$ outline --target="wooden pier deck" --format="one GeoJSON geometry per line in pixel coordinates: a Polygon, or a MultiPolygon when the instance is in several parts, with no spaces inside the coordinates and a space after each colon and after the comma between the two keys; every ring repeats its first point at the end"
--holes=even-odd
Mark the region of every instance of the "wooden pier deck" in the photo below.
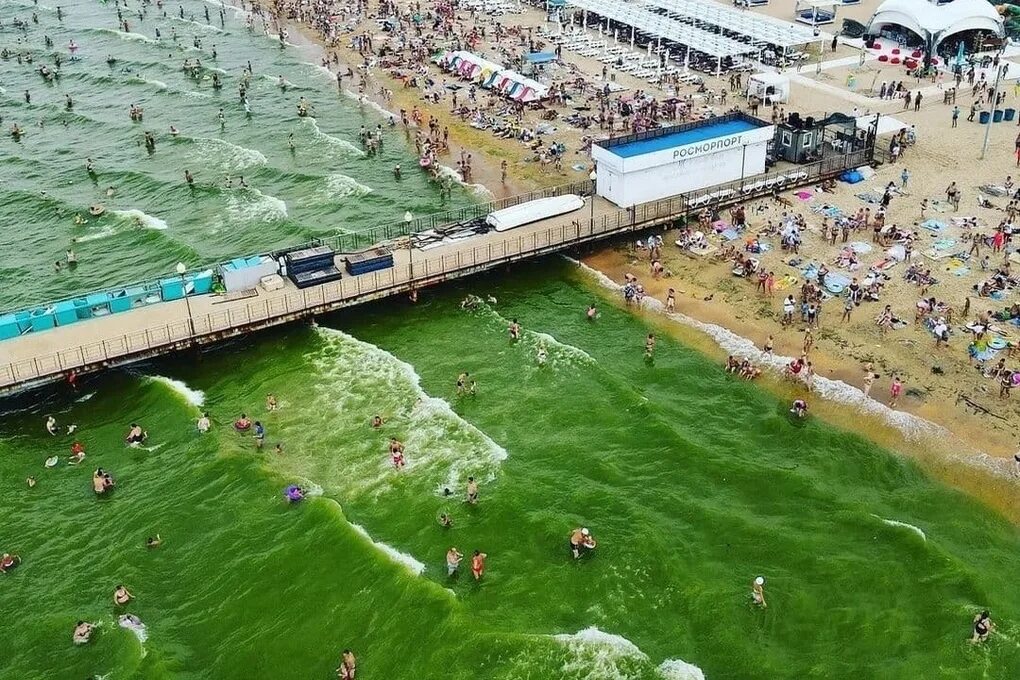
{"type": "MultiPolygon", "coordinates": [[[[289,279],[281,290],[271,291],[256,287],[249,296],[206,294],[150,305],[0,341],[0,396],[64,379],[73,371],[81,375],[146,359],[381,298],[421,288],[622,234],[672,222],[704,207],[718,208],[772,193],[778,186],[788,189],[818,182],[869,161],[870,155],[858,152],[828,158],[809,166],[797,166],[796,172],[779,172],[622,209],[597,196],[581,210],[503,232],[492,232],[422,250],[411,247],[408,237],[392,238],[385,245],[393,249],[394,267],[358,276],[345,275],[341,280],[299,290],[289,279]]],[[[412,227],[429,228],[425,218],[412,227]]],[[[485,206],[476,206],[474,214],[485,214],[485,206]]],[[[343,270],[340,254],[336,265],[343,270]]]]}
{"type": "MultiPolygon", "coordinates": [[[[284,288],[270,292],[258,287],[249,296],[195,295],[37,332],[0,342],[0,394],[61,380],[73,370],[80,375],[161,355],[196,345],[202,345],[257,330],[465,276],[617,234],[670,221],[684,214],[680,201],[662,202],[658,210],[631,213],[596,197],[595,206],[504,232],[491,232],[424,250],[409,247],[408,238],[399,239],[400,247],[393,247],[394,267],[356,277],[346,274],[338,281],[301,289],[285,278],[284,288]]],[[[344,269],[338,253],[337,267],[344,269]]]]}

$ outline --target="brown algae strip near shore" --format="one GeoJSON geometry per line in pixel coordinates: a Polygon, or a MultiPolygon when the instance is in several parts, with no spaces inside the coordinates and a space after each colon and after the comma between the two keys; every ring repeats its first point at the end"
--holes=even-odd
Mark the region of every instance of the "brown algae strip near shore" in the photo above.
{"type": "MultiPolygon", "coordinates": [[[[1012,474],[1010,460],[987,454],[964,442],[958,433],[918,416],[891,408],[865,396],[861,390],[842,381],[816,376],[814,382],[816,398],[811,401],[811,413],[829,425],[858,434],[880,446],[909,456],[933,477],[976,498],[997,511],[1015,524],[1020,525],[1020,505],[1017,498],[1017,480],[1012,474]]],[[[782,378],[782,370],[792,357],[775,356],[769,360],[752,342],[717,324],[707,323],[681,313],[667,313],[660,301],[646,296],[640,306],[631,308],[660,331],[713,359],[723,362],[728,354],[748,358],[767,371],[755,382],[783,401],[804,397],[805,386],[782,378]]],[[[583,277],[603,291],[621,292],[623,287],[603,272],[568,256],[569,261],[577,265],[583,277]]],[[[625,307],[621,295],[605,295],[616,306],[625,307]]]]}

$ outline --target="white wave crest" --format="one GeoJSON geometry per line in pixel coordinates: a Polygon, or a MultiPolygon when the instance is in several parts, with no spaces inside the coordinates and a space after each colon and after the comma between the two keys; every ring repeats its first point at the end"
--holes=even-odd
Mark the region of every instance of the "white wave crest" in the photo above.
{"type": "Polygon", "coordinates": [[[167,387],[172,391],[185,399],[190,404],[196,407],[203,406],[205,399],[205,395],[203,391],[194,389],[190,387],[182,381],[164,376],[157,375],[147,376],[149,381],[161,384],[167,387]]]}
{"type": "Polygon", "coordinates": [[[367,437],[359,445],[346,447],[344,484],[347,490],[378,495],[391,489],[394,474],[415,476],[439,494],[462,489],[468,475],[493,479],[500,462],[506,459],[508,453],[483,432],[457,415],[445,400],[428,395],[420,386],[420,378],[412,366],[379,348],[340,331],[319,326],[318,331],[324,343],[322,349],[310,356],[317,374],[325,379],[317,387],[323,407],[322,417],[334,425],[353,418],[352,427],[365,427],[372,414],[382,414],[402,431],[406,450],[406,468],[399,472],[394,472],[384,445],[375,437],[367,437]]]}
{"type": "Polygon", "coordinates": [[[385,554],[394,561],[405,567],[415,575],[419,575],[426,569],[425,564],[408,554],[400,551],[385,543],[375,541],[363,527],[357,524],[352,523],[350,526],[358,533],[366,539],[376,548],[385,554]]]}
{"type": "Polygon", "coordinates": [[[168,227],[167,223],[163,220],[137,209],[127,209],[125,210],[113,210],[111,213],[122,219],[130,222],[134,225],[149,229],[160,230],[166,230],[168,227]]]}
{"type": "Polygon", "coordinates": [[[332,173],[326,177],[326,188],[325,192],[328,197],[332,199],[340,199],[352,196],[362,196],[368,193],[372,192],[372,188],[358,182],[355,179],[341,173],[332,173]]]}
{"type": "Polygon", "coordinates": [[[165,82],[155,79],[150,79],[139,76],[131,76],[130,80],[136,82],[148,84],[153,86],[161,90],[165,90],[169,87],[165,82]]]}
{"type": "MultiPolygon", "coordinates": [[[[583,677],[589,680],[627,680],[636,676],[647,677],[648,656],[635,644],[623,636],[605,632],[593,626],[572,634],[560,634],[551,636],[553,640],[567,647],[571,655],[561,669],[562,674],[572,677],[583,677]]],[[[655,670],[656,674],[664,680],[706,680],[700,668],[679,659],[666,659],[655,670]]]]}
{"type": "Polygon", "coordinates": [[[336,150],[349,155],[361,157],[365,156],[365,152],[350,141],[331,135],[322,131],[319,126],[315,118],[311,116],[307,116],[302,119],[301,124],[311,128],[312,135],[318,141],[336,150]]]}
{"type": "Polygon", "coordinates": [[[98,28],[97,31],[108,34],[117,36],[119,39],[156,44],[155,40],[144,35],[132,32],[127,32],[104,28],[98,28]]]}
{"type": "Polygon", "coordinates": [[[233,220],[239,222],[279,222],[286,218],[288,214],[286,204],[283,200],[273,196],[265,194],[251,187],[232,191],[229,196],[227,202],[228,212],[233,220]]]}
{"type": "Polygon", "coordinates": [[[900,521],[882,518],[877,515],[871,515],[887,525],[897,527],[904,528],[918,535],[923,541],[927,542],[927,537],[923,530],[914,525],[900,521]]]}
{"type": "Polygon", "coordinates": [[[233,144],[224,140],[213,138],[194,138],[198,164],[216,169],[222,172],[235,173],[266,165],[267,159],[260,151],[233,144]]]}

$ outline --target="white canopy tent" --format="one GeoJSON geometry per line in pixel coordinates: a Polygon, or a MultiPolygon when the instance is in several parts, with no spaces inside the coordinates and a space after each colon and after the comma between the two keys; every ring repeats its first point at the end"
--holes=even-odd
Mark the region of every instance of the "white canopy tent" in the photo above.
{"type": "Polygon", "coordinates": [[[890,115],[883,114],[878,116],[875,114],[867,114],[856,117],[856,127],[863,130],[868,130],[874,127],[876,122],[876,116],[878,120],[876,135],[881,136],[893,133],[897,133],[901,130],[908,129],[910,125],[890,115]]]}
{"type": "Polygon", "coordinates": [[[924,40],[927,52],[930,56],[946,38],[965,31],[974,30],[988,31],[999,37],[1004,36],[1004,23],[994,6],[986,0],[957,0],[940,6],[926,0],[886,0],[878,8],[867,24],[867,34],[876,35],[886,26],[898,26],[913,32],[924,40]]]}
{"type": "Polygon", "coordinates": [[[752,43],[771,45],[782,49],[809,44],[818,40],[812,30],[789,22],[762,14],[748,12],[707,0],[649,0],[649,4],[664,9],[672,16],[680,18],[687,23],[698,25],[706,24],[717,28],[720,32],[724,30],[739,34],[752,43]]]}
{"type": "Polygon", "coordinates": [[[651,36],[676,43],[714,58],[721,64],[721,59],[756,53],[758,49],[753,46],[712,32],[683,23],[652,11],[649,7],[616,0],[569,0],[570,4],[583,10],[586,16],[589,11],[601,17],[627,25],[651,36]]]}
{"type": "Polygon", "coordinates": [[[772,72],[764,72],[750,75],[747,82],[747,95],[756,97],[767,105],[788,102],[790,93],[790,78],[783,74],[772,72]]]}

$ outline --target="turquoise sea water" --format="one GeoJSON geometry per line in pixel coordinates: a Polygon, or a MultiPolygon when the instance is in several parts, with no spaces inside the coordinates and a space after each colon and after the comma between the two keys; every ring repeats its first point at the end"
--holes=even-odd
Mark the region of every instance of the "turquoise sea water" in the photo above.
{"type": "MultiPolygon", "coordinates": [[[[602,299],[599,287],[561,259],[546,259],[510,272],[427,291],[417,305],[389,301],[179,356],[84,380],[76,392],[46,393],[6,402],[0,421],[0,550],[20,553],[24,564],[0,579],[0,679],[119,678],[329,678],[347,646],[359,655],[359,678],[449,678],[631,680],[718,678],[1014,678],[1020,676],[1016,528],[976,502],[929,480],[904,458],[813,420],[792,421],[784,404],[667,337],[660,337],[653,362],[643,360],[646,323],[602,299]],[[488,554],[485,578],[446,577],[444,554],[451,547],[488,554]],[[588,526],[600,542],[596,552],[578,563],[569,558],[568,535],[574,527],[588,526]],[[999,628],[983,647],[968,644],[971,618],[987,607],[999,628]],[[230,426],[242,411],[267,425],[265,449],[230,426]],[[118,480],[109,498],[94,497],[89,476],[100,465],[118,480]],[[73,647],[70,632],[80,618],[100,625],[90,645],[73,647]],[[406,443],[408,466],[395,472],[386,453],[389,436],[406,443]],[[73,436],[51,437],[43,428],[47,414],[80,427],[73,436]],[[141,423],[151,435],[142,449],[123,445],[129,423],[141,423]],[[136,614],[147,627],[145,641],[116,625],[120,614],[136,614]],[[750,583],[764,575],[768,609],[750,605],[750,583]],[[292,506],[281,490],[293,482],[306,486],[311,498],[292,506]],[[477,394],[457,396],[454,380],[466,370],[477,383],[477,394]],[[88,448],[81,468],[65,463],[74,437],[88,448]],[[124,609],[112,604],[115,585],[125,584],[137,599],[124,609]],[[466,477],[480,480],[480,504],[463,503],[466,477]],[[215,421],[213,431],[201,436],[193,425],[203,410],[215,421]],[[465,311],[459,303],[468,293],[496,300],[465,311]],[[526,332],[512,344],[506,325],[517,317],[526,332]],[[165,544],[147,551],[144,538],[159,532],[165,544]],[[594,324],[583,313],[593,300],[602,311],[594,324]],[[281,409],[266,412],[266,393],[276,394],[281,409]],[[436,520],[445,511],[455,522],[446,530],[436,520]],[[52,454],[62,458],[53,470],[42,465],[52,454]],[[378,431],[368,425],[375,414],[386,419],[378,431]]],[[[100,284],[113,267],[129,280],[171,268],[186,250],[196,263],[386,218],[441,207],[423,178],[391,179],[389,165],[411,159],[397,132],[379,160],[309,144],[305,157],[289,160],[285,133],[307,123],[288,118],[297,96],[276,94],[271,81],[253,103],[280,109],[272,123],[229,123],[225,142],[160,142],[153,160],[131,145],[142,132],[127,121],[128,98],[158,112],[188,134],[219,140],[215,99],[178,116],[190,97],[118,81],[85,86],[80,113],[99,121],[91,131],[62,131],[59,89],[42,112],[18,103],[19,86],[3,82],[2,114],[52,115],[41,133],[59,133],[42,154],[28,150],[34,128],[1,166],[2,299],[6,305],[100,284]],[[51,265],[75,233],[71,215],[98,198],[80,163],[89,154],[118,191],[109,208],[141,211],[167,222],[166,230],[90,222],[85,233],[116,232],[78,245],[85,259],[75,275],[54,276],[51,265]],[[177,166],[253,157],[266,157],[244,175],[262,194],[184,191],[177,166]],[[373,189],[359,198],[329,201],[320,193],[337,171],[373,189]],[[270,195],[284,201],[288,216],[256,220],[270,195]]],[[[254,37],[230,19],[216,46],[232,75],[251,53],[308,90],[305,96],[333,113],[317,123],[338,140],[354,140],[364,118],[294,53],[254,37]]],[[[88,51],[124,50],[171,89],[190,86],[147,42],[84,29],[113,26],[111,6],[64,4],[75,29],[60,29],[52,12],[37,10],[58,46],[72,35],[88,51]]],[[[30,8],[4,3],[2,19],[29,18],[30,8]]],[[[3,62],[6,78],[32,78],[12,62],[3,62]]]]}

